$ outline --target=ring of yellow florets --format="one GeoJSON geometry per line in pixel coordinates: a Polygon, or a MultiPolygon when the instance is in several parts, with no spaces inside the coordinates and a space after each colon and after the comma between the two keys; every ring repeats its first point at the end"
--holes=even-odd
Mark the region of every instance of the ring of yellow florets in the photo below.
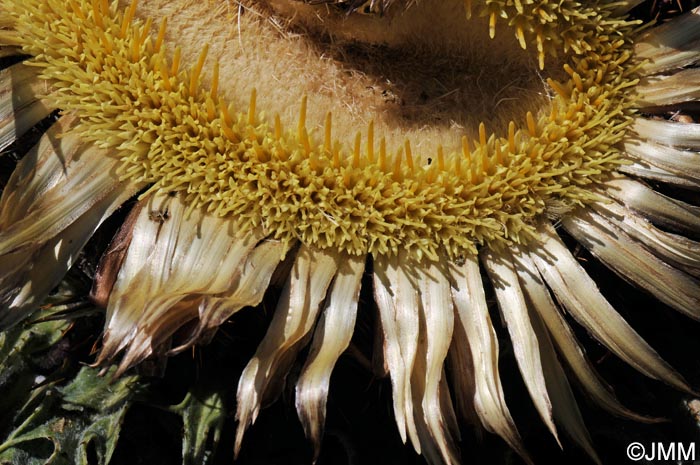
{"type": "Polygon", "coordinates": [[[303,113],[295,131],[283,130],[278,118],[270,125],[256,111],[254,94],[249,109],[237,113],[216,94],[216,77],[212,90],[203,89],[198,83],[207,50],[192,69],[179,71],[179,52],[168,60],[163,42],[164,22],[157,37],[150,37],[151,24],[133,21],[135,3],[126,12],[108,6],[106,0],[27,0],[10,2],[7,14],[15,26],[1,38],[24,47],[54,86],[46,98],[58,108],[79,114],[82,121],[77,129],[86,140],[111,149],[123,160],[119,174],[125,179],[143,180],[153,184],[152,190],[181,191],[193,209],[203,207],[216,215],[238,218],[243,228],[261,227],[272,236],[290,244],[297,240],[322,248],[331,247],[354,254],[389,254],[402,249],[435,259],[441,252],[453,257],[474,253],[479,245],[527,241],[534,233],[533,218],[544,213],[550,201],[579,204],[592,198],[585,187],[604,178],[620,164],[617,146],[629,122],[630,102],[624,90],[636,84],[634,64],[630,64],[632,23],[612,17],[612,6],[585,7],[573,1],[519,3],[487,1],[480,14],[489,16],[493,28],[497,18],[507,18],[522,46],[535,43],[542,65],[545,53],[570,53],[565,69],[570,79],[561,82],[548,80],[553,92],[549,114],[527,115],[521,129],[512,122],[506,136],[489,135],[481,124],[479,141],[463,141],[463,153],[444,156],[441,149],[430,166],[413,166],[410,145],[387,152],[382,140],[376,146],[370,125],[362,153],[359,140],[345,145],[331,139],[329,115],[322,143],[306,130],[303,113]]]}

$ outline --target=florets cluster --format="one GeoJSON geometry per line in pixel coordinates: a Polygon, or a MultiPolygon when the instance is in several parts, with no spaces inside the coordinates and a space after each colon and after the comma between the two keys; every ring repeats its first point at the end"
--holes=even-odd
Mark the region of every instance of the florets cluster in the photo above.
{"type": "Polygon", "coordinates": [[[637,83],[631,56],[633,23],[614,17],[614,5],[585,6],[575,1],[487,1],[478,7],[478,15],[508,22],[521,46],[536,46],[542,68],[545,54],[565,54],[567,80],[547,80],[552,91],[549,108],[525,114],[521,123],[511,122],[507,135],[489,134],[482,123],[477,141],[464,140],[462,153],[444,154],[440,148],[429,166],[415,166],[409,141],[402,147],[388,147],[370,125],[363,137],[359,131],[356,141],[337,141],[332,138],[332,116],[328,114],[323,135],[309,134],[305,122],[305,102],[300,102],[300,118],[294,130],[284,129],[278,116],[270,119],[257,110],[254,92],[247,109],[233,108],[217,95],[217,64],[209,88],[200,85],[207,49],[193,67],[181,68],[178,50],[168,50],[164,41],[165,22],[154,35],[151,22],[134,21],[135,1],[125,12],[103,0],[35,0],[12,4],[5,14],[14,24],[11,32],[2,32],[4,41],[22,46],[52,85],[45,98],[56,107],[80,116],[79,136],[109,150],[122,161],[119,176],[151,183],[151,191],[184,192],[192,210],[203,206],[216,216],[237,218],[243,228],[261,227],[272,236],[289,244],[297,240],[319,248],[333,248],[355,254],[396,254],[400,247],[417,256],[437,257],[440,252],[455,257],[474,253],[478,246],[526,242],[534,233],[534,218],[544,213],[550,204],[574,206],[592,199],[585,186],[603,179],[620,164],[618,145],[629,123],[630,108],[629,89],[637,83]]]}

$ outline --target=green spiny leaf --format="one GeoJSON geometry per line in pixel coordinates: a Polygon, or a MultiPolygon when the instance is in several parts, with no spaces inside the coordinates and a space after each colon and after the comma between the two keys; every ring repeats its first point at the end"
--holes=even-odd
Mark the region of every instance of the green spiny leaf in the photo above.
{"type": "Polygon", "coordinates": [[[183,401],[170,409],[182,416],[184,429],[183,446],[183,465],[193,464],[204,465],[209,462],[219,442],[226,414],[224,398],[222,390],[203,393],[195,388],[188,393],[183,401]]]}
{"type": "MultiPolygon", "coordinates": [[[[109,374],[100,377],[96,368],[83,367],[69,383],[62,387],[44,386],[39,392],[40,402],[25,418],[18,417],[13,430],[0,446],[0,465],[14,465],[40,463],[56,465],[107,465],[114,451],[125,415],[132,402],[144,385],[137,376],[125,376],[112,383],[109,374]],[[93,451],[98,463],[89,463],[90,447],[93,451]],[[53,447],[47,459],[45,455],[47,443],[53,447]]],[[[30,398],[28,403],[37,403],[30,398]]]]}

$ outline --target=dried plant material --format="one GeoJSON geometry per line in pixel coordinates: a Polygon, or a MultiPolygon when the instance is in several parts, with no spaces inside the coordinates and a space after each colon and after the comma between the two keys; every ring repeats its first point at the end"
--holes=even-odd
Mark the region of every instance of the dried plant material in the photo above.
{"type": "Polygon", "coordinates": [[[22,64],[17,64],[0,71],[0,152],[4,151],[12,143],[45,117],[49,115],[52,109],[46,102],[40,99],[39,95],[46,91],[47,83],[39,78],[37,70],[22,64]]]}
{"type": "MultiPolygon", "coordinates": [[[[240,378],[237,394],[235,453],[263,404],[279,394],[288,378],[296,382],[296,410],[319,458],[333,368],[351,340],[361,304],[360,287],[371,282],[380,325],[378,351],[391,382],[394,415],[399,435],[432,464],[458,464],[459,415],[500,436],[525,459],[529,459],[508,408],[499,370],[499,345],[486,296],[491,284],[520,372],[535,407],[554,438],[563,445],[565,432],[594,459],[598,460],[559,358],[593,399],[612,412],[641,421],[652,421],[623,407],[592,368],[562,312],[566,311],[614,354],[644,374],[687,392],[690,386],[618,314],[558,236],[553,224],[561,224],[584,246],[625,279],[693,318],[698,316],[700,252],[694,241],[662,230],[662,226],[693,237],[700,231],[700,208],[661,194],[636,176],[700,190],[697,160],[700,153],[700,125],[678,105],[697,102],[696,70],[687,66],[700,60],[697,9],[661,25],[644,27],[625,16],[633,2],[406,0],[276,0],[206,1],[6,0],[0,13],[0,50],[29,56],[0,73],[0,146],[5,147],[54,108],[66,114],[18,166],[0,201],[0,327],[12,327],[34,313],[103,219],[138,192],[137,203],[98,267],[93,300],[106,306],[105,340],[97,361],[105,373],[117,362],[116,377],[151,356],[162,357],[211,340],[218,327],[243,308],[277,298],[270,326],[240,378]],[[308,342],[312,344],[299,378],[287,376],[308,342]],[[645,117],[650,107],[666,116],[645,117]],[[282,283],[281,295],[266,291],[282,283]]],[[[212,411],[183,403],[188,442],[201,454],[201,441],[219,427],[203,418],[210,413],[219,422],[223,399],[214,395],[212,411]],[[199,439],[193,439],[193,421],[203,423],[199,439]]]]}

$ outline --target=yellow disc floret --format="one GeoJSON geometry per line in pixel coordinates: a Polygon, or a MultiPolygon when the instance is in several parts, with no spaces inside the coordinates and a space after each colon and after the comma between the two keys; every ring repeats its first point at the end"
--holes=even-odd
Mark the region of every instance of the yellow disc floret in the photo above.
{"type": "Polygon", "coordinates": [[[527,241],[534,233],[534,217],[547,213],[548,207],[566,208],[593,198],[586,187],[605,178],[621,163],[617,146],[625,132],[631,111],[627,88],[636,85],[635,66],[631,59],[631,22],[614,17],[614,4],[583,5],[572,0],[481,1],[475,14],[488,17],[492,35],[497,21],[506,21],[522,47],[536,47],[541,69],[547,54],[564,55],[567,80],[548,80],[551,93],[547,112],[525,113],[521,124],[510,123],[507,135],[490,134],[482,123],[477,141],[464,139],[461,153],[445,154],[440,147],[429,165],[418,164],[408,141],[401,147],[388,147],[371,123],[354,141],[334,140],[330,112],[322,134],[309,133],[306,124],[306,101],[301,102],[297,127],[285,129],[277,116],[269,120],[257,109],[254,91],[247,109],[233,108],[217,94],[218,65],[213,66],[213,82],[208,90],[199,83],[207,52],[185,70],[178,49],[168,51],[164,40],[166,23],[154,28],[150,21],[134,21],[136,2],[124,11],[104,0],[19,0],[5,2],[0,23],[13,25],[0,33],[3,42],[21,45],[51,84],[45,97],[54,107],[77,114],[82,121],[76,130],[87,141],[111,150],[122,162],[118,176],[152,183],[151,191],[182,192],[192,209],[204,207],[214,215],[236,218],[242,228],[262,227],[269,235],[290,244],[298,240],[322,249],[331,247],[354,254],[395,254],[400,249],[434,258],[441,252],[453,257],[474,253],[479,245],[527,241]]]}

